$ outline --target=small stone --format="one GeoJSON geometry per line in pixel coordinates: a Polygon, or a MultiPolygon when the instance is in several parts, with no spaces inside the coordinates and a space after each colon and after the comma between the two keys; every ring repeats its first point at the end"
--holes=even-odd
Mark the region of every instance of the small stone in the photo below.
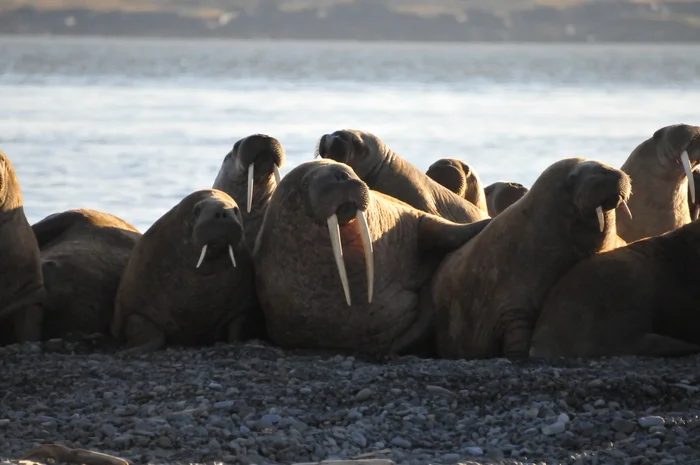
{"type": "Polygon", "coordinates": [[[595,406],[593,407],[601,407],[605,406],[606,403],[605,402],[603,399],[599,399],[595,401],[593,405],[595,406]]]}
{"type": "Polygon", "coordinates": [[[234,406],[234,401],[227,400],[229,401],[222,401],[214,403],[213,406],[216,409],[228,409],[234,406]]]}
{"type": "Polygon", "coordinates": [[[8,419],[0,419],[0,427],[6,427],[10,424],[10,420],[8,419]]]}
{"type": "Polygon", "coordinates": [[[614,418],[611,424],[612,428],[619,432],[627,434],[632,433],[636,429],[636,425],[634,422],[620,418],[614,418]]]}
{"type": "Polygon", "coordinates": [[[362,448],[366,447],[367,443],[367,440],[364,435],[358,432],[354,432],[353,434],[352,432],[349,438],[351,442],[362,448]]]}
{"type": "Polygon", "coordinates": [[[103,398],[108,400],[114,398],[115,394],[114,393],[110,391],[107,391],[103,393],[103,398]]]}
{"type": "Polygon", "coordinates": [[[166,449],[172,447],[172,444],[170,439],[169,438],[165,436],[160,436],[162,437],[159,437],[157,441],[156,441],[158,446],[166,449]]]}
{"type": "Polygon", "coordinates": [[[665,420],[661,417],[657,416],[649,416],[645,417],[641,417],[638,421],[640,426],[644,428],[649,428],[654,426],[663,425],[665,424],[665,420]]]}
{"type": "Polygon", "coordinates": [[[211,382],[208,387],[212,390],[219,391],[223,390],[222,389],[222,385],[218,383],[214,382],[211,382]]]}
{"type": "Polygon", "coordinates": [[[560,422],[556,422],[552,424],[544,426],[541,430],[543,434],[544,434],[548,436],[550,435],[554,435],[562,433],[566,430],[565,424],[560,422]]]}
{"type": "Polygon", "coordinates": [[[484,453],[482,448],[477,446],[469,446],[465,448],[464,447],[465,452],[471,455],[480,456],[484,454],[484,453]]]}
{"type": "Polygon", "coordinates": [[[459,454],[455,453],[447,453],[449,454],[444,454],[441,458],[441,460],[447,463],[454,463],[458,462],[461,458],[459,454]]]}
{"type": "Polygon", "coordinates": [[[363,416],[363,414],[357,410],[355,409],[353,409],[348,412],[347,417],[350,420],[358,420],[362,418],[363,416]]]}
{"type": "Polygon", "coordinates": [[[565,424],[569,422],[570,420],[567,414],[563,413],[557,417],[557,422],[565,424]]]}
{"type": "Polygon", "coordinates": [[[413,444],[409,441],[399,436],[395,436],[391,441],[391,444],[397,447],[405,449],[411,449],[413,444]]]}
{"type": "Polygon", "coordinates": [[[246,426],[245,425],[241,425],[239,428],[239,432],[242,434],[246,435],[250,433],[250,429],[246,426]]]}
{"type": "Polygon", "coordinates": [[[426,388],[427,391],[434,394],[450,396],[455,396],[457,395],[453,392],[445,388],[439,386],[431,385],[427,385],[426,388]]]}
{"type": "Polygon", "coordinates": [[[364,401],[370,399],[374,393],[373,392],[373,391],[367,388],[365,388],[358,392],[355,397],[355,401],[364,401]]]}
{"type": "Polygon", "coordinates": [[[531,408],[526,411],[525,410],[524,417],[527,419],[532,419],[537,418],[537,417],[539,413],[539,408],[534,407],[536,408],[531,408]]]}
{"type": "Polygon", "coordinates": [[[600,379],[595,379],[593,380],[588,382],[587,385],[587,386],[591,388],[595,388],[603,386],[603,381],[600,379]]]}

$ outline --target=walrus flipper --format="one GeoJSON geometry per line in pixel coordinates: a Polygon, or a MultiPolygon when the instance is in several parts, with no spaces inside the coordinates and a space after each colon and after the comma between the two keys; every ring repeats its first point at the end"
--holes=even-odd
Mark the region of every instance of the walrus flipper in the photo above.
{"type": "Polygon", "coordinates": [[[125,355],[139,355],[157,351],[165,347],[166,343],[166,334],[156,324],[138,314],[132,314],[127,317],[125,326],[125,330],[128,349],[121,352],[125,355]]]}
{"type": "Polygon", "coordinates": [[[61,235],[79,221],[86,219],[82,213],[74,211],[65,211],[67,212],[57,213],[50,215],[31,226],[33,232],[38,242],[39,247],[41,248],[61,235]]]}
{"type": "Polygon", "coordinates": [[[685,342],[681,340],[653,333],[646,333],[639,338],[634,354],[639,356],[662,357],[677,357],[691,355],[700,353],[700,346],[685,342]]]}
{"type": "Polygon", "coordinates": [[[458,224],[427,213],[420,220],[418,239],[418,245],[421,250],[426,251],[439,251],[446,253],[456,249],[460,247],[478,235],[493,219],[489,218],[468,224],[458,224]]]}
{"type": "Polygon", "coordinates": [[[389,350],[389,356],[407,353],[419,356],[432,357],[436,356],[434,335],[435,310],[432,295],[431,286],[427,285],[422,288],[420,292],[416,318],[413,324],[402,334],[393,341],[389,350]]]}
{"type": "Polygon", "coordinates": [[[501,312],[504,322],[502,336],[502,353],[504,357],[510,360],[519,360],[529,358],[529,348],[534,326],[524,316],[528,315],[533,313],[523,309],[515,309],[501,312]]]}
{"type": "Polygon", "coordinates": [[[19,343],[28,342],[37,342],[41,340],[42,332],[43,310],[43,306],[40,302],[29,306],[22,310],[17,312],[14,316],[15,330],[16,338],[19,343]]]}

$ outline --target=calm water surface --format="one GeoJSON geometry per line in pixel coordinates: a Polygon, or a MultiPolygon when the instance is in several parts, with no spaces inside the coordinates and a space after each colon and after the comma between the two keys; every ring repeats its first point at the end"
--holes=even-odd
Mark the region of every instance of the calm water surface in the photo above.
{"type": "Polygon", "coordinates": [[[281,173],[310,158],[321,134],[346,127],[373,131],[393,149],[424,171],[436,158],[459,157],[473,165],[485,184],[501,179],[519,181],[529,186],[544,168],[560,158],[575,156],[594,158],[619,167],[634,147],[661,126],[682,122],[700,125],[700,46],[600,45],[486,45],[140,40],[86,38],[0,38],[0,147],[12,159],[18,173],[30,222],[69,208],[92,208],[118,215],[144,231],[160,216],[193,190],[211,187],[222,160],[237,139],[259,131],[276,137],[285,145],[288,160],[281,173]]]}

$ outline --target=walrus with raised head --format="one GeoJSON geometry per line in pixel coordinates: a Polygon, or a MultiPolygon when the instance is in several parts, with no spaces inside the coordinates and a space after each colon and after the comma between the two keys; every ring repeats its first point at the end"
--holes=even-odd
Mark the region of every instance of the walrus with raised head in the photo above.
{"type": "Polygon", "coordinates": [[[109,335],[116,293],[123,272],[130,255],[141,234],[134,226],[119,218],[109,214],[89,209],[74,209],[50,215],[32,226],[41,251],[43,277],[46,294],[42,335],[43,339],[98,333],[109,335]]]}
{"type": "Polygon", "coordinates": [[[573,157],[555,162],[541,174],[526,195],[491,221],[479,235],[444,260],[434,278],[432,293],[436,311],[437,344],[439,356],[447,358],[527,357],[531,332],[545,297],[559,278],[581,260],[597,253],[621,245],[616,233],[615,208],[629,197],[631,186],[629,177],[621,171],[596,161],[573,157]]]}
{"type": "Polygon", "coordinates": [[[384,194],[370,190],[349,166],[329,160],[318,160],[301,163],[285,176],[272,196],[254,251],[254,259],[258,292],[267,323],[268,335],[273,342],[287,348],[334,349],[379,354],[432,353],[433,313],[429,291],[430,278],[444,254],[462,245],[480,232],[490,219],[471,224],[457,224],[419,210],[384,194]]]}
{"type": "Polygon", "coordinates": [[[637,241],[626,246],[593,256],[579,263],[555,285],[546,300],[533,334],[530,355],[537,358],[623,356],[627,355],[648,356],[679,356],[700,353],[700,278],[692,272],[700,263],[700,222],[695,221],[666,234],[637,241]]]}
{"type": "Polygon", "coordinates": [[[458,159],[443,158],[438,160],[431,165],[426,172],[426,175],[441,185],[445,187],[459,196],[469,201],[483,211],[487,211],[486,197],[478,173],[468,164],[458,159]]]}
{"type": "Polygon", "coordinates": [[[492,218],[497,216],[511,205],[523,197],[529,190],[521,184],[514,182],[498,181],[491,184],[484,189],[488,213],[492,218]]]}
{"type": "Polygon", "coordinates": [[[212,187],[225,192],[230,196],[240,205],[246,205],[242,211],[243,225],[249,248],[252,250],[270,198],[280,180],[280,174],[279,170],[285,162],[285,151],[282,145],[276,138],[263,134],[253,134],[237,141],[231,150],[225,157],[212,187]]]}
{"type": "Polygon", "coordinates": [[[317,156],[349,165],[361,180],[365,182],[370,189],[386,194],[422,211],[433,214],[458,223],[470,223],[488,218],[487,214],[472,203],[459,196],[436,182],[390,149],[382,140],[370,133],[357,130],[340,130],[323,135],[317,143],[317,156]]]}
{"type": "Polygon", "coordinates": [[[260,336],[264,326],[255,293],[254,278],[250,253],[246,245],[241,213],[235,201],[224,192],[212,188],[191,193],[154,223],[143,235],[134,248],[128,261],[117,292],[111,333],[118,339],[125,339],[130,353],[140,353],[156,350],[170,344],[186,346],[210,345],[219,340],[237,341],[260,336]]]}
{"type": "Polygon", "coordinates": [[[657,236],[689,223],[694,209],[689,207],[688,195],[690,194],[690,204],[695,205],[695,185],[692,170],[700,160],[700,127],[683,124],[675,124],[658,129],[651,137],[638,145],[620,168],[632,178],[633,192],[628,202],[632,217],[617,214],[618,235],[628,243],[647,237],[657,236]]]}
{"type": "Polygon", "coordinates": [[[4,152],[0,151],[0,344],[7,344],[16,342],[39,341],[41,337],[42,308],[45,296],[41,266],[39,246],[24,212],[22,195],[19,182],[12,164],[4,152]]]}

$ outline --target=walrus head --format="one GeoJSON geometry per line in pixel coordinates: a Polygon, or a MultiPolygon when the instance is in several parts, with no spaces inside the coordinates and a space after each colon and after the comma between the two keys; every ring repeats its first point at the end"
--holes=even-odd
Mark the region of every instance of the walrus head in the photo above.
{"type": "Polygon", "coordinates": [[[280,183],[280,175],[279,168],[283,166],[286,157],[284,149],[280,142],[275,138],[264,134],[253,134],[237,141],[230,152],[225,157],[214,185],[223,187],[225,179],[236,180],[247,179],[247,204],[246,209],[249,214],[252,206],[254,181],[263,181],[274,175],[276,183],[280,183]]]}
{"type": "Polygon", "coordinates": [[[4,210],[11,210],[20,206],[21,206],[22,202],[21,192],[19,188],[19,183],[13,166],[11,162],[4,152],[0,150],[0,207],[4,210]]]}
{"type": "Polygon", "coordinates": [[[490,216],[494,217],[524,196],[529,190],[520,183],[503,181],[498,181],[491,184],[484,189],[490,216]]]}
{"type": "MultiPolygon", "coordinates": [[[[683,124],[675,124],[658,129],[653,135],[652,139],[655,143],[656,147],[656,152],[646,152],[651,156],[656,156],[662,168],[666,170],[670,170],[674,173],[678,172],[682,169],[688,181],[688,187],[690,196],[691,204],[695,204],[696,199],[695,184],[692,172],[694,167],[700,163],[700,127],[683,124]]],[[[642,156],[646,153],[641,151],[642,156]]]]}
{"type": "Polygon", "coordinates": [[[472,171],[469,165],[457,159],[440,159],[433,163],[427,170],[426,175],[435,181],[461,197],[465,197],[468,187],[468,179],[472,171]]]}
{"type": "Polygon", "coordinates": [[[589,160],[580,162],[573,166],[564,184],[564,188],[572,197],[574,205],[582,216],[586,217],[591,216],[595,211],[601,233],[605,228],[605,212],[616,209],[620,204],[630,217],[631,215],[626,203],[632,193],[630,177],[622,171],[597,161],[589,160]]]}
{"type": "Polygon", "coordinates": [[[330,134],[324,134],[318,141],[315,155],[325,159],[331,159],[337,162],[349,165],[359,178],[364,179],[380,165],[390,151],[381,139],[370,133],[358,130],[345,129],[336,131],[330,134]]]}
{"type": "Polygon", "coordinates": [[[236,267],[236,262],[234,250],[243,239],[243,231],[241,213],[237,205],[224,203],[215,198],[207,198],[196,203],[192,209],[192,242],[199,253],[199,258],[196,264],[197,269],[207,260],[218,260],[227,255],[233,266],[236,267]]]}

